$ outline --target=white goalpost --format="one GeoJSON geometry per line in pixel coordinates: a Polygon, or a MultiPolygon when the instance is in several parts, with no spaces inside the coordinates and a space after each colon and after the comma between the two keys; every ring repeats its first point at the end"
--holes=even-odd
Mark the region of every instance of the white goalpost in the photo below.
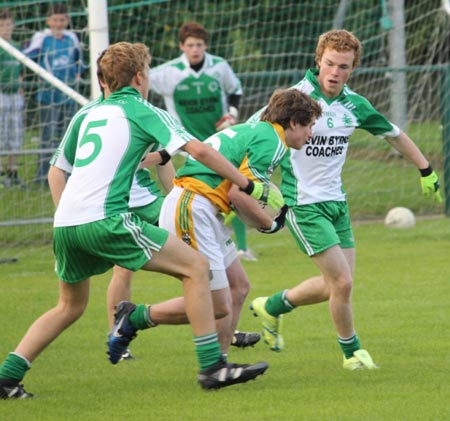
{"type": "Polygon", "coordinates": [[[97,98],[100,94],[100,89],[97,81],[96,70],[96,62],[99,55],[109,44],[109,32],[107,8],[107,0],[88,0],[88,22],[90,46],[89,50],[90,64],[91,98],[97,98]]]}
{"type": "Polygon", "coordinates": [[[450,0],[442,0],[442,4],[443,8],[448,15],[450,15],[450,0]]]}
{"type": "MultiPolygon", "coordinates": [[[[107,0],[89,0],[87,9],[88,15],[88,30],[90,43],[89,54],[91,90],[91,98],[95,98],[100,94],[100,90],[96,82],[97,78],[96,73],[96,60],[99,55],[109,44],[108,22],[107,11],[107,0]]],[[[64,93],[82,106],[89,102],[89,99],[83,96],[47,71],[31,59],[0,36],[0,47],[40,77],[64,93]]]]}
{"type": "MultiPolygon", "coordinates": [[[[95,98],[101,93],[97,82],[96,67],[96,62],[99,55],[109,44],[107,5],[107,0],[89,0],[87,5],[89,44],[89,61],[91,98],[95,98]]],[[[66,84],[28,57],[24,53],[0,36],[0,48],[27,68],[37,76],[62,92],[82,107],[90,100],[66,84]]],[[[25,217],[18,215],[14,216],[14,212],[2,212],[0,216],[0,229],[6,229],[12,231],[18,228],[38,226],[39,227],[52,223],[52,216],[45,211],[45,215],[36,214],[25,217]]],[[[10,157],[15,155],[24,158],[29,158],[47,152],[47,149],[35,148],[29,148],[15,151],[6,151],[0,150],[0,160],[7,161],[10,157]]],[[[18,258],[0,254],[0,263],[11,263],[16,262],[18,258]]],[[[0,197],[3,192],[6,196],[12,196],[7,192],[5,192],[0,180],[0,197]]],[[[2,197],[3,209],[7,210],[6,200],[2,197]]],[[[23,196],[25,192],[12,192],[13,197],[18,193],[23,196]]],[[[32,227],[24,231],[33,231],[32,227]]],[[[48,198],[48,194],[40,195],[48,198]]],[[[3,248],[6,254],[8,249],[3,248]]],[[[11,245],[16,244],[15,239],[11,245]]]]}

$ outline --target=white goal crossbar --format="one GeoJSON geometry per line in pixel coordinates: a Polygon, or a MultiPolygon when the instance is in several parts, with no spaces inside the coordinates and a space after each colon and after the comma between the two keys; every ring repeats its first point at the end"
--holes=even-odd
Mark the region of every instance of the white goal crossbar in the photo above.
{"type": "Polygon", "coordinates": [[[443,8],[444,9],[446,13],[450,15],[450,0],[442,0],[442,4],[443,8]]]}
{"type": "Polygon", "coordinates": [[[0,36],[0,47],[14,57],[20,62],[29,68],[39,76],[61,91],[81,105],[88,104],[89,100],[77,92],[33,61],[20,51],[0,36]]]}

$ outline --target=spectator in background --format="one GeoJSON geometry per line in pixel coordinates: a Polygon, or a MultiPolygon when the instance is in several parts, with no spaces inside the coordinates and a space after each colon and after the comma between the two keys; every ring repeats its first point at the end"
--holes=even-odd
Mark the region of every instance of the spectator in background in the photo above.
{"type": "MultiPolygon", "coordinates": [[[[24,98],[23,91],[21,87],[22,77],[22,66],[20,62],[3,49],[0,49],[0,150],[14,152],[22,149],[23,139],[23,120],[24,98]]],[[[5,187],[24,186],[18,175],[17,155],[13,153],[5,158],[6,164],[2,165],[3,157],[0,156],[0,174],[1,184],[5,187]]],[[[13,41],[12,37],[15,26],[14,18],[11,12],[6,9],[0,10],[0,36],[16,48],[20,48],[19,44],[13,41]]]]}
{"type": "MultiPolygon", "coordinates": [[[[48,28],[42,31],[35,33],[24,53],[35,61],[46,70],[71,87],[75,87],[84,68],[82,61],[80,43],[77,36],[74,32],[67,30],[70,22],[66,4],[56,3],[50,5],[46,20],[48,28]]],[[[41,130],[40,149],[56,149],[69,122],[77,110],[77,105],[74,100],[55,87],[47,85],[38,91],[36,98],[39,108],[41,130]]],[[[45,153],[41,153],[38,162],[35,182],[39,184],[46,184],[49,167],[49,162],[52,155],[52,150],[45,153]]]]}
{"type": "MultiPolygon", "coordinates": [[[[195,22],[189,22],[182,25],[179,30],[179,47],[183,54],[177,58],[152,69],[150,75],[150,89],[163,97],[167,111],[181,122],[187,130],[199,139],[203,141],[217,131],[227,128],[237,123],[239,105],[242,94],[241,83],[226,60],[220,57],[212,55],[207,52],[209,34],[203,26],[195,22]]],[[[232,223],[239,254],[242,259],[253,261],[257,260],[252,251],[247,248],[246,233],[246,226],[237,218],[233,218],[232,223]]]]}

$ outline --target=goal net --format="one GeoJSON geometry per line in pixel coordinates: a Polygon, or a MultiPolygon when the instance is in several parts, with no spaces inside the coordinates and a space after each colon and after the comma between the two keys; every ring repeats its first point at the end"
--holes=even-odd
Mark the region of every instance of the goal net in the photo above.
{"type": "MultiPolygon", "coordinates": [[[[419,0],[402,2],[385,0],[329,0],[315,1],[273,0],[244,1],[240,0],[144,0],[138,1],[108,0],[109,41],[146,42],[152,54],[152,67],[179,56],[177,30],[185,21],[196,21],[204,25],[210,33],[209,52],[226,58],[242,81],[244,93],[239,117],[243,121],[266,103],[275,88],[292,86],[301,79],[308,68],[314,67],[315,45],[320,34],[333,28],[345,28],[355,33],[362,42],[364,50],[361,66],[352,76],[349,84],[352,89],[365,96],[381,111],[409,134],[430,160],[444,183],[444,157],[443,136],[449,134],[450,46],[450,17],[442,0],[419,0]]],[[[40,159],[49,159],[39,151],[41,133],[45,128],[40,119],[40,114],[44,106],[35,99],[49,83],[27,68],[24,73],[23,87],[25,97],[23,146],[14,152],[0,151],[3,173],[0,189],[0,259],[20,252],[11,248],[51,240],[51,224],[54,208],[47,186],[35,184],[36,169],[40,159]],[[16,154],[21,185],[8,185],[5,174],[10,154],[16,154]]],[[[419,215],[443,214],[444,207],[422,197],[417,171],[412,164],[396,155],[386,142],[378,140],[365,132],[357,131],[351,139],[348,159],[344,171],[344,182],[353,218],[381,218],[393,206],[406,206],[419,215]]],[[[1,7],[10,9],[15,18],[14,41],[24,49],[35,32],[46,28],[45,15],[50,1],[13,0],[1,2],[1,7]]],[[[88,0],[67,0],[71,22],[70,28],[80,40],[84,63],[88,63],[90,42],[88,27],[88,0]]],[[[90,71],[85,71],[74,88],[83,96],[90,97],[90,71]]],[[[157,105],[164,106],[160,98],[150,93],[150,100],[157,105]]],[[[1,80],[1,86],[7,89],[8,81],[1,80]]]]}

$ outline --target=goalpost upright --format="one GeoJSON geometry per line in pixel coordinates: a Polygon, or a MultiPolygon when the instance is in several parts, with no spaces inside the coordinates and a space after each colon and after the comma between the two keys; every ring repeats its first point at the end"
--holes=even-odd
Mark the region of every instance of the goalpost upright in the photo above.
{"type": "Polygon", "coordinates": [[[88,20],[89,42],[90,71],[91,89],[91,98],[97,98],[100,94],[100,89],[97,82],[97,74],[96,76],[97,67],[96,62],[99,55],[109,44],[109,32],[107,6],[107,0],[88,0],[88,20]]]}

